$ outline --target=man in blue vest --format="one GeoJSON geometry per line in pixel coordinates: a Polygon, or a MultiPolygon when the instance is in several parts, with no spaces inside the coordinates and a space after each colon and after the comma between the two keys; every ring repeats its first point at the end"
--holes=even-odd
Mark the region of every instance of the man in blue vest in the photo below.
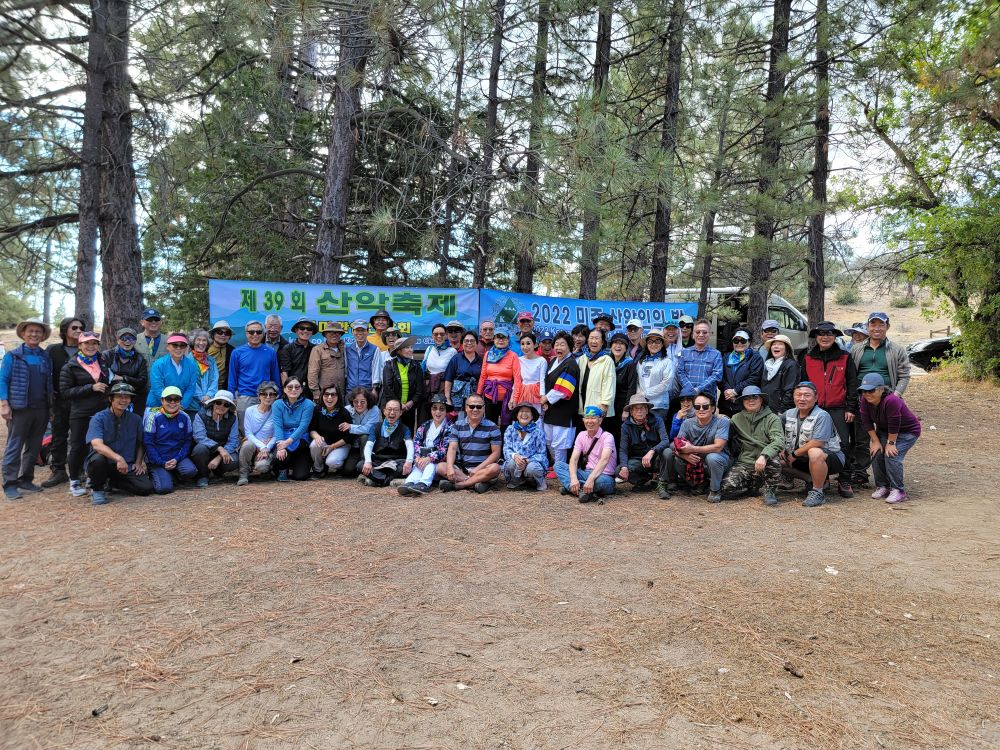
{"type": "Polygon", "coordinates": [[[351,325],[354,341],[345,347],[346,381],[347,392],[349,393],[356,387],[372,388],[372,364],[378,350],[369,340],[368,333],[368,322],[358,318],[351,325]]]}
{"type": "Polygon", "coordinates": [[[49,418],[49,408],[53,392],[51,361],[39,345],[51,335],[51,327],[37,318],[30,318],[17,324],[16,334],[25,343],[5,354],[0,365],[0,415],[7,424],[8,437],[2,465],[4,495],[9,500],[21,499],[23,492],[38,493],[42,488],[33,482],[35,466],[49,418]]]}

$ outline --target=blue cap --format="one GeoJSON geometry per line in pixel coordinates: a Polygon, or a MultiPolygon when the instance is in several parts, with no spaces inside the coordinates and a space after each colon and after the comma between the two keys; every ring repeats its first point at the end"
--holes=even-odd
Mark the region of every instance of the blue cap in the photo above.
{"type": "Polygon", "coordinates": [[[586,406],[584,410],[584,417],[604,417],[604,412],[597,406],[586,406]]]}
{"type": "Polygon", "coordinates": [[[873,320],[879,320],[887,324],[889,323],[889,317],[887,313],[879,311],[871,312],[868,317],[868,322],[871,322],[873,320]]]}
{"type": "Polygon", "coordinates": [[[680,392],[678,398],[694,398],[698,395],[698,391],[692,386],[685,386],[680,392]]]}
{"type": "Polygon", "coordinates": [[[153,318],[162,318],[162,316],[156,309],[152,308],[147,308],[142,312],[141,319],[146,320],[153,318]]]}
{"type": "Polygon", "coordinates": [[[752,385],[748,385],[743,390],[739,398],[744,399],[753,396],[758,396],[767,401],[767,395],[763,393],[759,387],[752,385]]]}
{"type": "Polygon", "coordinates": [[[864,376],[858,389],[865,392],[873,390],[880,387],[885,387],[885,382],[881,375],[877,373],[870,373],[864,376]]]}
{"type": "Polygon", "coordinates": [[[771,319],[766,319],[761,325],[761,330],[765,330],[769,328],[774,328],[780,330],[781,327],[779,322],[775,320],[771,319]]]}

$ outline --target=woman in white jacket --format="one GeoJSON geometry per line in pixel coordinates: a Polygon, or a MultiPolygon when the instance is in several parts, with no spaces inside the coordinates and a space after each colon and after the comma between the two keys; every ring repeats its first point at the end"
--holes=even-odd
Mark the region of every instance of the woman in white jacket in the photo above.
{"type": "Polygon", "coordinates": [[[638,382],[638,389],[653,405],[653,412],[666,420],[669,416],[669,402],[675,374],[676,364],[673,357],[666,354],[664,336],[660,330],[653,328],[645,337],[642,349],[635,363],[638,382]]]}

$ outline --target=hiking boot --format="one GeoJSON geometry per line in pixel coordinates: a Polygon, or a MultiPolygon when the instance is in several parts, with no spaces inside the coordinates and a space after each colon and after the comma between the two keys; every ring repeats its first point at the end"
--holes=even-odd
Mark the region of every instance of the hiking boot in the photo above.
{"type": "Polygon", "coordinates": [[[871,495],[872,499],[878,500],[887,498],[890,493],[890,489],[887,487],[883,487],[879,486],[871,495]]]}
{"type": "Polygon", "coordinates": [[[456,486],[454,482],[445,479],[440,481],[439,484],[440,490],[443,492],[451,492],[456,490],[456,486]]]}
{"type": "Polygon", "coordinates": [[[79,480],[70,480],[69,494],[74,497],[80,497],[87,494],[87,490],[84,484],[79,480]]]}
{"type": "Polygon", "coordinates": [[[111,501],[108,497],[106,492],[101,490],[94,490],[91,496],[93,505],[101,505],[106,504],[111,501]]]}
{"type": "Polygon", "coordinates": [[[397,491],[400,496],[410,496],[414,494],[413,489],[413,485],[407,484],[403,484],[396,487],[397,491]]]}
{"type": "Polygon", "coordinates": [[[4,487],[4,495],[6,499],[11,501],[21,499],[23,496],[19,490],[16,485],[12,485],[4,487]]]}
{"type": "Polygon", "coordinates": [[[708,492],[708,488],[706,484],[700,484],[696,486],[690,488],[690,495],[703,495],[708,492]]]}
{"type": "Polygon", "coordinates": [[[658,482],[656,486],[657,496],[662,500],[666,500],[671,499],[672,495],[665,482],[658,482]]]}
{"type": "Polygon", "coordinates": [[[763,497],[765,505],[769,506],[773,506],[778,504],[778,498],[773,490],[766,490],[763,497]]]}
{"type": "Polygon", "coordinates": [[[892,489],[889,493],[885,500],[886,503],[894,504],[903,502],[908,500],[908,497],[904,490],[892,489]]]}
{"type": "Polygon", "coordinates": [[[524,483],[524,479],[513,479],[506,484],[506,488],[511,490],[515,490],[521,488],[524,483]]]}
{"type": "Polygon", "coordinates": [[[490,483],[482,482],[478,482],[474,484],[473,489],[477,494],[484,494],[490,491],[491,487],[490,483]]]}
{"type": "Polygon", "coordinates": [[[566,496],[571,494],[571,492],[568,488],[564,487],[560,487],[560,495],[566,496]]]}
{"type": "Polygon", "coordinates": [[[812,488],[808,493],[805,499],[802,503],[803,506],[808,507],[816,507],[825,504],[826,500],[823,490],[812,488]]]}
{"type": "Polygon", "coordinates": [[[285,482],[289,481],[288,474],[287,470],[280,470],[277,475],[276,480],[280,482],[285,482]]]}
{"type": "Polygon", "coordinates": [[[589,503],[594,500],[593,496],[589,493],[581,492],[578,499],[581,504],[585,503],[589,503]]]}
{"type": "Polygon", "coordinates": [[[430,490],[430,486],[424,483],[416,483],[411,485],[406,485],[409,487],[411,495],[423,495],[427,494],[430,490]]]}
{"type": "Polygon", "coordinates": [[[195,487],[197,489],[207,489],[209,486],[209,481],[208,477],[200,477],[196,480],[195,487]]]}
{"type": "Polygon", "coordinates": [[[69,479],[68,475],[63,467],[57,467],[52,469],[52,473],[50,477],[44,481],[43,481],[41,486],[44,488],[49,488],[57,486],[70,480],[69,479]]]}
{"type": "Polygon", "coordinates": [[[841,498],[853,498],[855,495],[853,488],[850,482],[838,481],[838,493],[841,498]]]}
{"type": "Polygon", "coordinates": [[[18,482],[18,489],[23,492],[32,493],[37,493],[42,491],[42,487],[30,481],[24,480],[18,482]]]}
{"type": "Polygon", "coordinates": [[[713,491],[708,494],[708,499],[707,497],[708,502],[713,503],[718,503],[722,501],[722,493],[717,491],[713,491]]]}
{"type": "Polygon", "coordinates": [[[249,485],[249,480],[248,475],[244,474],[240,474],[236,484],[237,487],[249,485]]]}
{"type": "Polygon", "coordinates": [[[313,479],[320,479],[326,476],[328,472],[328,467],[324,466],[318,469],[314,467],[311,473],[313,479]]]}

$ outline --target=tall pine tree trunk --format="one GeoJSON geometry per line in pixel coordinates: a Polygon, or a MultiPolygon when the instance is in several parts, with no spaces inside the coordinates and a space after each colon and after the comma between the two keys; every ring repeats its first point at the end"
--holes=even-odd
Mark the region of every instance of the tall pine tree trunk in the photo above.
{"type": "MultiPolygon", "coordinates": [[[[456,198],[459,180],[459,162],[457,153],[453,153],[449,163],[447,187],[448,193],[445,204],[444,231],[441,239],[440,262],[437,276],[438,284],[443,287],[447,286],[448,282],[452,236],[456,206],[456,198]]],[[[463,0],[459,17],[460,24],[459,48],[456,62],[455,81],[455,95],[452,116],[453,121],[451,146],[457,152],[463,102],[463,88],[466,60],[466,4],[463,0]]]]}
{"type": "Polygon", "coordinates": [[[650,279],[650,302],[661,302],[665,299],[666,281],[670,240],[674,166],[678,139],[679,101],[684,15],[684,0],[673,0],[667,34],[667,71],[664,96],[663,120],[660,146],[665,162],[665,172],[657,194],[650,279]]]}
{"type": "Polygon", "coordinates": [[[107,30],[105,45],[108,66],[104,82],[102,139],[103,145],[101,192],[102,208],[99,215],[104,306],[103,344],[110,346],[115,340],[115,332],[124,326],[134,326],[141,315],[143,291],[142,263],[135,212],[136,182],[133,161],[131,98],[131,83],[129,71],[130,0],[103,0],[107,11],[107,30]]]}
{"type": "Polygon", "coordinates": [[[481,200],[476,219],[476,233],[473,276],[473,288],[481,288],[485,285],[487,265],[491,252],[491,223],[492,209],[491,205],[493,182],[495,178],[493,167],[495,154],[499,96],[499,73],[502,56],[505,4],[505,0],[496,0],[493,9],[494,21],[491,58],[488,85],[488,100],[482,162],[484,173],[481,200]]]}
{"type": "MultiPolygon", "coordinates": [[[[582,234],[579,298],[596,299],[600,256],[600,237],[603,194],[603,178],[597,174],[592,174],[593,186],[584,212],[582,234]]],[[[599,159],[604,149],[604,125],[603,120],[605,104],[604,100],[610,67],[612,11],[610,1],[602,0],[598,13],[598,26],[595,50],[592,99],[594,112],[595,144],[594,149],[595,159],[599,159]]]]}
{"type": "Polygon", "coordinates": [[[812,173],[812,196],[815,208],[809,222],[808,301],[808,318],[810,326],[815,326],[825,318],[825,268],[824,245],[825,220],[829,166],[830,107],[829,84],[829,21],[827,0],[817,0],[816,15],[817,33],[815,66],[816,80],[816,117],[814,127],[814,163],[812,173]]]}
{"type": "Polygon", "coordinates": [[[360,109],[360,99],[365,67],[372,48],[372,35],[366,6],[358,2],[353,7],[343,10],[340,17],[339,50],[333,111],[325,171],[324,190],[315,252],[310,275],[311,283],[338,283],[345,250],[348,210],[351,192],[351,179],[354,167],[357,137],[354,119],[360,109]]]}
{"type": "Polygon", "coordinates": [[[74,315],[84,320],[92,328],[95,320],[95,291],[101,184],[101,138],[104,109],[104,89],[107,64],[106,53],[106,42],[108,27],[108,7],[104,0],[92,0],[88,39],[87,79],[84,107],[78,211],[79,215],[75,289],[75,306],[74,315]]]}
{"type": "Polygon", "coordinates": [[[785,63],[788,47],[791,0],[775,0],[770,44],[768,76],[760,151],[758,184],[757,188],[760,204],[755,222],[755,238],[751,270],[749,324],[757,331],[767,314],[773,243],[777,222],[773,187],[779,171],[783,98],[786,76],[785,63]]]}
{"type": "Polygon", "coordinates": [[[717,152],[709,192],[709,204],[704,214],[701,233],[703,245],[701,249],[702,260],[700,271],[700,286],[697,317],[705,317],[707,308],[711,280],[715,239],[715,225],[718,207],[718,192],[722,186],[723,167],[726,148],[730,96],[731,90],[727,89],[721,110],[717,152]]]}
{"type": "Polygon", "coordinates": [[[540,0],[537,12],[537,28],[528,141],[525,174],[525,187],[527,194],[522,212],[523,216],[522,236],[520,242],[516,291],[528,294],[533,292],[533,275],[536,268],[535,254],[537,247],[534,235],[539,204],[540,174],[540,143],[544,117],[548,60],[549,15],[550,7],[548,0],[540,0]]]}

